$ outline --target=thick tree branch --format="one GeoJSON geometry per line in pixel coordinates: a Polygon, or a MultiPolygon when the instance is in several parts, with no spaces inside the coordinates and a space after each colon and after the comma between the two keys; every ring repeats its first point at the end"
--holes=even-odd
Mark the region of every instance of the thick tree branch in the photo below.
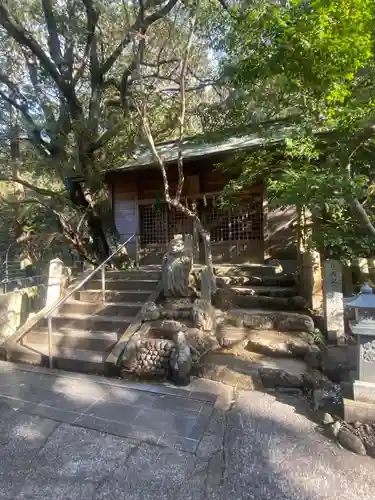
{"type": "Polygon", "coordinates": [[[167,4],[163,7],[154,13],[144,19],[143,20],[142,12],[120,43],[111,54],[104,63],[101,69],[102,76],[104,75],[111,69],[113,65],[119,57],[126,46],[130,43],[133,36],[137,36],[137,35],[143,37],[147,30],[152,24],[166,16],[178,2],[178,0],[169,0],[167,4]]]}
{"type": "Polygon", "coordinates": [[[75,95],[74,88],[66,83],[55,64],[47,55],[39,44],[30,33],[28,33],[25,29],[12,19],[8,11],[3,4],[0,4],[0,24],[6,31],[11,38],[12,38],[22,46],[30,49],[40,62],[43,67],[54,81],[66,99],[72,113],[72,116],[78,118],[82,113],[82,109],[75,95]]]}
{"type": "Polygon", "coordinates": [[[41,132],[40,128],[36,125],[34,121],[30,115],[26,104],[19,104],[16,100],[9,97],[4,92],[0,90],[0,97],[6,102],[21,112],[23,117],[25,121],[28,126],[29,136],[32,142],[44,156],[49,155],[49,145],[42,139],[41,132]]]}
{"type": "Polygon", "coordinates": [[[63,191],[61,192],[57,192],[50,190],[38,187],[19,177],[9,176],[0,176],[0,181],[11,182],[17,183],[32,190],[37,193],[46,196],[57,197],[66,199],[67,198],[63,195],[63,191]]]}
{"type": "MultiPolygon", "coordinates": [[[[353,158],[359,149],[369,140],[375,136],[375,120],[368,124],[365,128],[355,135],[348,145],[345,152],[341,155],[341,166],[348,180],[351,180],[351,163],[353,158]]],[[[371,221],[364,207],[356,197],[353,197],[350,203],[353,211],[358,217],[364,228],[365,228],[369,231],[371,235],[375,237],[375,227],[371,221]]]]}
{"type": "Polygon", "coordinates": [[[42,4],[47,27],[49,35],[48,36],[48,45],[50,54],[52,58],[58,67],[62,70],[62,63],[63,63],[57,27],[52,5],[51,0],[42,0],[42,4]]]}

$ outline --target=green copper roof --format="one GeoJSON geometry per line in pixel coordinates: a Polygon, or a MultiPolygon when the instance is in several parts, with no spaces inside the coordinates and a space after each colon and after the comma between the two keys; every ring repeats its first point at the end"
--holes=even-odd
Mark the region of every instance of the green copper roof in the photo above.
{"type": "MultiPolygon", "coordinates": [[[[182,151],[184,160],[208,156],[260,147],[266,144],[270,144],[283,141],[295,131],[295,127],[290,126],[267,131],[266,135],[259,132],[246,135],[228,137],[210,141],[206,140],[202,137],[191,139],[187,139],[183,142],[182,151]]],[[[150,149],[145,149],[138,152],[135,157],[119,167],[110,170],[115,171],[133,170],[144,167],[156,165],[150,149]]],[[[161,158],[165,163],[170,163],[176,161],[178,156],[178,141],[173,141],[166,143],[161,143],[156,146],[157,151],[161,158]]]]}

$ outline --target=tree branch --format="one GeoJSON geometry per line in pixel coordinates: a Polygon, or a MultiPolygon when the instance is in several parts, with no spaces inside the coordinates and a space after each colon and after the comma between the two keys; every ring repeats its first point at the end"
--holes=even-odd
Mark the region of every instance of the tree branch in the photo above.
{"type": "Polygon", "coordinates": [[[30,139],[32,142],[44,156],[48,156],[49,152],[48,144],[43,140],[41,136],[41,132],[40,128],[36,125],[34,121],[30,115],[26,104],[19,104],[16,100],[9,97],[4,92],[0,90],[0,97],[6,102],[12,106],[20,111],[25,121],[29,127],[30,139]]]}
{"type": "Polygon", "coordinates": [[[39,194],[46,196],[57,197],[62,198],[66,198],[63,194],[63,192],[58,193],[47,189],[41,188],[38,187],[19,177],[9,176],[0,176],[0,181],[11,182],[19,183],[23,186],[28,188],[39,194]]]}
{"type": "Polygon", "coordinates": [[[196,8],[191,22],[191,26],[188,41],[186,46],[183,60],[181,65],[180,80],[179,89],[180,87],[180,106],[179,129],[178,152],[177,164],[178,172],[178,184],[175,197],[178,203],[180,199],[183,188],[184,182],[183,159],[183,154],[182,150],[185,120],[186,107],[185,86],[186,71],[192,43],[195,26],[200,4],[200,0],[196,0],[196,8]]]}
{"type": "Polygon", "coordinates": [[[169,0],[167,4],[163,7],[154,13],[144,19],[142,17],[142,12],[133,25],[129,30],[123,39],[104,63],[101,69],[102,75],[105,75],[112,67],[121,54],[123,50],[130,42],[133,36],[139,32],[141,36],[145,34],[150,25],[166,16],[178,2],[178,0],[169,0]]]}
{"type": "Polygon", "coordinates": [[[61,71],[63,62],[62,57],[56,22],[53,11],[51,0],[42,0],[42,4],[47,27],[49,35],[48,38],[48,45],[50,54],[52,58],[61,71]]]}
{"type": "Polygon", "coordinates": [[[59,89],[62,93],[67,101],[71,110],[73,118],[81,115],[82,111],[82,108],[77,99],[74,90],[74,88],[66,83],[53,61],[49,58],[42,48],[30,33],[27,32],[23,27],[19,25],[11,18],[9,13],[4,4],[0,4],[0,24],[5,29],[9,36],[22,46],[30,49],[40,62],[43,67],[54,81],[59,89]]]}

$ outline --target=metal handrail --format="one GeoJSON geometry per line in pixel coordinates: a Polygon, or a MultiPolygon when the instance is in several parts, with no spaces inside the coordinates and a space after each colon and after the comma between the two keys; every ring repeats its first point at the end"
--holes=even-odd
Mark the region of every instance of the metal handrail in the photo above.
{"type": "Polygon", "coordinates": [[[105,266],[118,252],[124,248],[126,244],[135,237],[136,237],[136,233],[135,233],[129,238],[119,247],[106,259],[99,265],[87,276],[80,282],[66,295],[57,301],[54,305],[48,312],[45,316],[48,322],[48,345],[49,363],[49,367],[52,368],[53,366],[52,343],[52,313],[62,305],[76,292],[92,278],[101,269],[101,277],[102,285],[101,289],[102,293],[102,303],[105,304],[105,266]]]}

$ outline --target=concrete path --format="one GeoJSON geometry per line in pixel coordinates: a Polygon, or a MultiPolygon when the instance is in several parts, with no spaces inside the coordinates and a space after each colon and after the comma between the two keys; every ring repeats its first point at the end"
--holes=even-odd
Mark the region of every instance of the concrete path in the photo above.
{"type": "Polygon", "coordinates": [[[231,406],[232,391],[224,386],[204,380],[195,381],[190,387],[178,389],[163,385],[127,384],[115,380],[57,372],[0,363],[0,499],[25,500],[193,500],[227,500],[231,499],[288,500],[348,499],[361,500],[373,499],[375,494],[375,461],[367,457],[359,457],[339,448],[316,431],[315,426],[304,414],[297,400],[286,397],[281,401],[272,396],[256,392],[241,392],[231,406]]]}

